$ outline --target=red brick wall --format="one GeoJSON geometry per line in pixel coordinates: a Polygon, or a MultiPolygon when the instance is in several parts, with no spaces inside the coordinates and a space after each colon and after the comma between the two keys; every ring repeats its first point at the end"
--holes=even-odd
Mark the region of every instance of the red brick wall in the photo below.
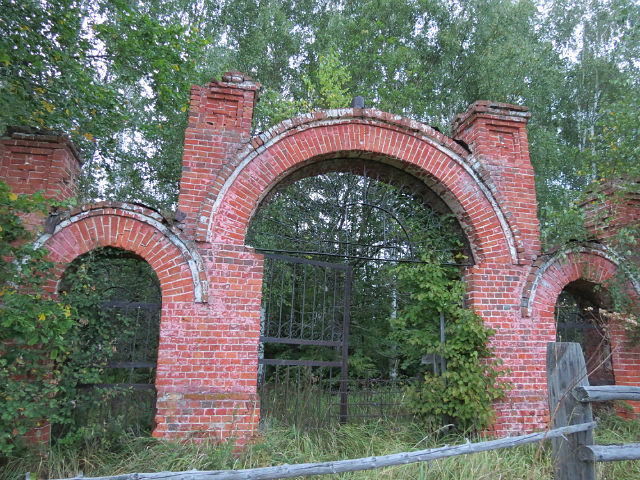
{"type": "MultiPolygon", "coordinates": [[[[626,334],[623,322],[612,322],[609,331],[611,341],[612,355],[612,360],[616,385],[629,385],[636,386],[640,385],[640,346],[631,344],[626,334]]],[[[634,402],[628,401],[627,403],[631,406],[632,410],[636,417],[640,416],[640,402],[634,402]]],[[[625,410],[618,410],[624,415],[626,415],[625,410]]]]}
{"type": "MultiPolygon", "coordinates": [[[[274,186],[302,168],[342,156],[363,158],[392,165],[418,178],[434,190],[457,216],[470,242],[476,263],[466,274],[469,302],[497,332],[494,343],[497,355],[502,358],[515,387],[505,402],[497,406],[496,432],[528,431],[545,425],[547,419],[545,361],[546,342],[553,339],[552,335],[538,328],[536,319],[521,317],[521,296],[530,264],[539,251],[535,196],[529,189],[533,187],[524,126],[527,117],[516,107],[501,105],[482,117],[483,121],[496,114],[504,128],[511,127],[519,143],[505,154],[501,149],[499,158],[517,151],[509,179],[502,178],[491,163],[494,157],[468,151],[451,139],[424,125],[378,111],[349,109],[318,112],[283,122],[244,146],[232,163],[221,170],[217,179],[211,184],[201,209],[197,236],[213,247],[233,245],[242,251],[247,227],[260,202],[274,186]],[[521,220],[513,211],[522,212],[528,210],[521,220]]],[[[260,292],[257,287],[253,295],[248,292],[245,299],[256,322],[259,318],[260,292]]],[[[474,124],[476,106],[472,106],[466,128],[481,139],[482,131],[474,124]]],[[[225,284],[211,282],[210,298],[221,298],[225,284]]],[[[226,300],[219,308],[228,309],[226,300]]],[[[217,262],[212,268],[221,268],[217,262]]]]}
{"type": "MultiPolygon", "coordinates": [[[[619,240],[615,237],[620,230],[626,227],[639,228],[640,224],[640,195],[637,190],[638,180],[635,184],[636,191],[622,190],[619,183],[614,180],[603,186],[599,191],[585,201],[582,206],[586,213],[585,226],[599,241],[603,242],[613,249],[625,252],[626,257],[620,261],[634,263],[636,267],[640,264],[640,246],[627,243],[620,248],[619,240]]],[[[621,322],[611,324],[610,333],[613,352],[612,359],[616,384],[623,385],[640,385],[640,346],[631,345],[626,335],[624,327],[621,322]]],[[[640,402],[630,402],[636,414],[640,413],[640,402]]],[[[630,295],[637,300],[639,292],[634,290],[630,290],[630,295]]]]}
{"type": "MultiPolygon", "coordinates": [[[[497,420],[493,430],[498,433],[530,431],[547,424],[545,361],[546,342],[555,340],[553,315],[556,299],[565,284],[588,274],[591,281],[605,282],[616,267],[605,255],[589,254],[586,271],[578,257],[540,257],[539,229],[536,214],[536,201],[526,135],[527,109],[512,105],[477,102],[453,122],[454,135],[469,148],[423,124],[376,110],[348,109],[316,112],[285,121],[258,137],[250,138],[252,114],[259,85],[238,73],[231,73],[205,87],[192,87],[190,121],[186,134],[178,212],[179,225],[172,226],[149,208],[124,204],[102,204],[67,213],[53,233],[39,240],[50,248],[52,257],[64,265],[93,248],[110,245],[131,250],[149,262],[161,279],[163,298],[161,333],[156,384],[158,391],[156,437],[207,436],[222,439],[234,437],[239,444],[255,433],[260,411],[257,395],[257,364],[263,259],[244,243],[247,228],[262,199],[280,182],[299,174],[337,168],[340,160],[358,158],[375,166],[385,164],[403,170],[428,186],[455,214],[470,243],[476,264],[465,272],[468,302],[496,332],[493,344],[514,385],[506,400],[496,406],[497,420]]],[[[3,163],[14,165],[14,171],[25,172],[23,164],[34,153],[12,136],[3,146],[3,163]]],[[[638,355],[618,349],[613,362],[630,366],[620,378],[636,381],[638,355]]],[[[64,169],[54,169],[49,172],[60,183],[64,169]]],[[[18,176],[4,175],[18,185],[18,176]]],[[[52,151],[69,149],[66,143],[52,151]]],[[[29,189],[37,184],[35,175],[29,189]]]]}
{"type": "Polygon", "coordinates": [[[179,197],[178,208],[186,217],[184,224],[185,232],[192,235],[197,224],[200,207],[207,189],[223,167],[233,161],[234,155],[240,146],[249,141],[253,111],[256,100],[259,84],[237,72],[229,72],[223,76],[221,81],[213,81],[207,86],[192,86],[189,121],[185,134],[182,174],[179,197]]]}
{"type": "Polygon", "coordinates": [[[507,219],[515,235],[517,247],[524,264],[532,260],[540,253],[539,225],[536,208],[537,202],[533,170],[529,157],[526,127],[530,115],[526,107],[495,102],[477,101],[471,105],[466,112],[455,117],[452,126],[454,138],[458,138],[468,144],[475,158],[483,164],[496,185],[495,197],[508,212],[507,219]]]}
{"type": "MultiPolygon", "coordinates": [[[[37,131],[30,129],[10,128],[0,139],[0,178],[7,183],[14,194],[31,194],[39,190],[46,198],[60,201],[75,196],[77,192],[77,184],[81,167],[80,155],[72,144],[66,137],[50,132],[37,131]]],[[[24,438],[33,443],[48,443],[50,435],[50,424],[44,420],[41,426],[27,433],[24,438]]],[[[39,213],[32,213],[23,218],[24,224],[33,231],[41,230],[44,226],[44,216],[39,213]]]]}
{"type": "Polygon", "coordinates": [[[17,194],[42,191],[47,198],[61,200],[72,197],[77,193],[77,182],[80,172],[81,161],[77,151],[66,137],[49,133],[40,133],[27,130],[11,129],[6,136],[0,137],[0,177],[12,186],[12,190],[17,194]]]}
{"type": "Polygon", "coordinates": [[[157,274],[161,285],[163,302],[207,302],[206,277],[203,260],[195,247],[181,239],[179,235],[166,226],[166,221],[159,213],[144,207],[123,203],[109,203],[105,202],[74,209],[62,217],[52,233],[42,235],[37,242],[46,246],[50,252],[50,258],[57,263],[57,271],[55,277],[51,279],[50,290],[57,291],[57,282],[66,268],[75,258],[96,248],[109,246],[124,249],[135,253],[147,261],[157,274]]]}
{"type": "Polygon", "coordinates": [[[159,361],[157,378],[158,398],[157,427],[154,435],[163,437],[188,436],[212,436],[219,439],[235,438],[239,445],[255,433],[259,416],[259,401],[257,395],[257,356],[260,322],[259,312],[262,275],[262,258],[242,247],[207,246],[206,263],[210,286],[210,303],[206,305],[166,304],[167,320],[162,327],[162,335],[170,347],[159,361]]]}
{"type": "Polygon", "coordinates": [[[469,154],[452,140],[424,125],[381,112],[370,110],[345,109],[336,111],[321,111],[284,122],[256,138],[239,153],[234,167],[224,169],[208,190],[200,215],[199,235],[213,242],[227,242],[243,245],[247,225],[259,202],[277,183],[303,166],[341,156],[373,156],[386,163],[409,172],[436,190],[458,218],[471,242],[477,259],[492,258],[507,262],[517,258],[511,231],[506,221],[507,212],[503,211],[491,192],[495,187],[488,178],[465,158],[469,154]]]}
{"type": "Polygon", "coordinates": [[[597,238],[602,241],[609,242],[615,241],[614,237],[621,227],[640,225],[640,193],[622,190],[619,184],[611,182],[604,186],[581,204],[586,214],[585,223],[586,228],[597,238]]]}
{"type": "MultiPolygon", "coordinates": [[[[547,330],[551,341],[555,341],[555,326],[554,315],[557,299],[564,288],[572,282],[579,280],[584,280],[606,288],[613,279],[619,267],[617,257],[603,245],[595,244],[591,246],[578,246],[540,257],[529,275],[523,298],[523,317],[538,318],[540,328],[547,330]]],[[[616,385],[640,385],[640,348],[629,343],[624,326],[624,319],[611,319],[608,326],[608,331],[611,344],[613,369],[616,385]]],[[[634,404],[635,412],[640,412],[640,404],[634,404]]],[[[637,296],[637,292],[629,292],[633,295],[637,296]]]]}
{"type": "MultiPolygon", "coordinates": [[[[77,182],[80,174],[81,164],[81,159],[76,149],[66,137],[48,132],[39,132],[28,129],[11,128],[0,140],[0,177],[9,184],[13,192],[17,194],[29,194],[40,190],[46,198],[60,201],[69,198],[74,197],[77,193],[77,182]]],[[[31,214],[25,220],[26,225],[31,228],[41,227],[43,219],[40,214],[31,214]]]]}

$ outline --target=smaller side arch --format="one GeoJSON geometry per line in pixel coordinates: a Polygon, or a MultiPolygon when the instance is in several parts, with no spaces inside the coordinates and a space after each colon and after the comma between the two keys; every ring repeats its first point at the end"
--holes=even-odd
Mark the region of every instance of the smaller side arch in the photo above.
{"type": "MultiPolygon", "coordinates": [[[[623,268],[620,257],[612,250],[602,244],[588,244],[580,246],[567,246],[554,252],[540,257],[534,264],[525,286],[522,299],[522,317],[530,317],[536,312],[553,316],[556,302],[559,295],[565,286],[574,281],[581,279],[598,284],[604,284],[614,276],[619,268],[623,268]]],[[[636,279],[632,277],[632,285],[636,292],[640,294],[640,285],[636,279]]]]}
{"type": "Polygon", "coordinates": [[[41,235],[35,242],[35,247],[44,246],[49,250],[50,259],[62,266],[57,269],[54,281],[59,282],[64,265],[72,262],[75,258],[96,248],[110,246],[124,249],[135,253],[147,261],[157,274],[161,285],[163,302],[186,302],[207,303],[208,285],[203,261],[197,249],[185,240],[169,226],[165,218],[157,212],[141,205],[126,203],[109,203],[105,202],[85,206],[71,211],[60,219],[51,232],[41,235]]]}
{"type": "MultiPolygon", "coordinates": [[[[535,264],[527,281],[522,299],[523,317],[530,316],[538,330],[552,333],[554,337],[556,333],[555,314],[557,299],[564,288],[573,282],[581,280],[606,286],[619,269],[625,269],[622,259],[606,246],[593,243],[579,246],[566,246],[557,252],[540,257],[535,264]]],[[[630,344],[623,323],[615,321],[609,323],[608,333],[611,349],[611,357],[614,381],[616,385],[637,385],[640,379],[638,367],[640,363],[640,349],[630,344]]],[[[640,290],[637,278],[631,277],[631,293],[637,298],[640,290]]],[[[631,405],[635,413],[640,412],[640,402],[632,402],[631,405]]]]}

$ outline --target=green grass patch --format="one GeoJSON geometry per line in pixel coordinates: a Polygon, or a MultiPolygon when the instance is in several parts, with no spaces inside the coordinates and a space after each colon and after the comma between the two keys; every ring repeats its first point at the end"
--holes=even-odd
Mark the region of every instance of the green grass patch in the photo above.
{"type": "MultiPolygon", "coordinates": [[[[13,457],[3,466],[0,475],[1,480],[23,479],[26,472],[33,472],[39,478],[60,478],[73,476],[82,469],[85,476],[113,475],[134,472],[233,469],[336,460],[419,450],[438,446],[466,443],[465,435],[447,433],[413,423],[405,424],[392,424],[381,420],[370,424],[344,426],[340,428],[302,431],[294,427],[274,427],[265,432],[243,453],[234,455],[230,444],[176,442],[160,441],[148,438],[124,437],[116,443],[105,444],[90,440],[74,447],[53,445],[47,458],[32,456],[13,457]]],[[[549,444],[527,446],[444,459],[427,463],[393,467],[377,470],[311,478],[368,479],[447,479],[451,480],[510,479],[553,480],[549,444]]],[[[602,419],[596,432],[597,442],[602,444],[640,442],[640,421],[626,421],[607,413],[602,419]]],[[[598,464],[598,480],[630,480],[640,478],[640,461],[598,464]]],[[[470,441],[483,441],[485,437],[475,436],[470,441]]]]}

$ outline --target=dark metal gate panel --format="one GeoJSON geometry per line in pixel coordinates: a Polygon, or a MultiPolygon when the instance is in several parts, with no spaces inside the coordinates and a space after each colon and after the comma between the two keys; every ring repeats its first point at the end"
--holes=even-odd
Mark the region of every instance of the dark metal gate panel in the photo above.
{"type": "Polygon", "coordinates": [[[606,326],[607,320],[601,316],[600,309],[591,305],[583,299],[579,301],[572,295],[566,292],[562,292],[556,305],[555,315],[557,340],[564,342],[575,342],[581,345],[589,373],[589,384],[594,385],[614,385],[615,381],[611,351],[611,344],[606,326]]]}
{"type": "Polygon", "coordinates": [[[114,320],[119,317],[119,321],[127,325],[128,335],[119,338],[116,344],[116,350],[107,365],[107,369],[119,369],[128,370],[129,383],[111,384],[115,387],[132,387],[136,389],[155,389],[154,380],[155,374],[147,375],[147,382],[141,384],[135,376],[136,369],[156,369],[157,353],[159,341],[159,328],[161,303],[117,301],[109,301],[104,303],[103,308],[114,320]]]}
{"type": "Polygon", "coordinates": [[[111,322],[119,327],[118,338],[114,338],[113,353],[107,364],[100,383],[80,384],[75,414],[84,423],[89,418],[98,418],[104,426],[110,421],[122,422],[123,426],[139,435],[149,433],[153,427],[156,399],[155,379],[161,310],[161,303],[117,301],[105,301],[102,306],[101,322],[111,322]]]}
{"type": "MultiPolygon", "coordinates": [[[[259,365],[259,384],[263,406],[267,406],[266,395],[270,388],[281,388],[286,392],[275,400],[290,401],[289,388],[295,388],[295,411],[308,407],[302,388],[315,388],[321,383],[327,384],[325,407],[329,412],[332,405],[331,397],[334,384],[338,384],[339,405],[340,409],[339,417],[341,424],[347,421],[347,410],[348,373],[347,368],[352,267],[347,265],[273,254],[264,254],[265,258],[259,365]],[[339,371],[339,376],[333,373],[339,371]]],[[[268,414],[269,408],[263,408],[263,413],[268,414]]],[[[311,400],[324,401],[317,396],[311,400]]],[[[324,407],[315,404],[316,409],[324,407]]]]}

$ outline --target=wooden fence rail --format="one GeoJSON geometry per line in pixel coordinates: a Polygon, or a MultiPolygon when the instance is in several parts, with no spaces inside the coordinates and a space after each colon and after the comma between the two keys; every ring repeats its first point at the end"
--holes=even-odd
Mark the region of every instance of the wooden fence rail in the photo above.
{"type": "Polygon", "coordinates": [[[582,386],[574,388],[573,395],[577,400],[583,402],[599,402],[613,400],[627,400],[640,401],[640,387],[632,386],[582,386]]]}
{"type": "MultiPolygon", "coordinates": [[[[547,347],[547,372],[549,407],[553,427],[592,422],[592,413],[591,402],[615,400],[640,400],[640,386],[589,386],[585,362],[581,347],[578,343],[549,343],[547,347]]],[[[592,430],[569,436],[552,439],[554,474],[554,480],[571,480],[575,479],[596,480],[595,462],[630,460],[640,459],[640,443],[607,446],[595,445],[592,430]]]]}
{"type": "Polygon", "coordinates": [[[614,399],[640,400],[640,387],[593,387],[588,385],[586,368],[580,344],[575,343],[549,343],[547,350],[547,372],[550,414],[552,419],[552,429],[548,431],[487,441],[379,456],[326,462],[276,466],[241,470],[138,473],[100,477],[84,477],[80,474],[68,480],[272,480],[302,476],[345,473],[434,460],[443,458],[514,447],[543,441],[549,438],[552,442],[555,480],[572,480],[576,479],[595,480],[595,462],[640,459],[640,444],[608,446],[593,445],[593,431],[596,425],[592,417],[590,402],[614,399]]]}
{"type": "Polygon", "coordinates": [[[512,437],[508,437],[490,441],[463,444],[381,456],[316,463],[311,463],[291,465],[287,464],[271,467],[237,470],[215,471],[203,471],[139,473],[100,477],[88,477],[78,476],[66,480],[225,480],[271,480],[303,476],[333,474],[375,469],[391,466],[430,461],[442,458],[515,447],[542,441],[549,438],[555,438],[591,430],[596,426],[595,421],[585,424],[566,426],[548,431],[512,437]]]}

